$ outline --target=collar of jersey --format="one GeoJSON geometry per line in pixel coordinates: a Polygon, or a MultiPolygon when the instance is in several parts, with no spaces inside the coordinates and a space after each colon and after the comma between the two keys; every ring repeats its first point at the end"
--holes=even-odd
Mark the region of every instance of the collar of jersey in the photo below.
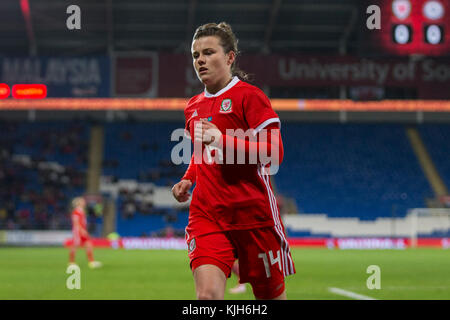
{"type": "Polygon", "coordinates": [[[207,91],[205,87],[204,93],[204,96],[207,98],[217,97],[219,96],[230,89],[241,80],[236,76],[234,76],[231,82],[225,87],[219,91],[215,94],[212,94],[207,91]]]}

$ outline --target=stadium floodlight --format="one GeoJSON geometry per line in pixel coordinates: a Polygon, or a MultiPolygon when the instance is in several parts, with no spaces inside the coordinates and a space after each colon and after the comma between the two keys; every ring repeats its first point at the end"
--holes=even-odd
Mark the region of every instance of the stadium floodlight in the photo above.
{"type": "Polygon", "coordinates": [[[393,28],[393,40],[395,43],[402,44],[406,44],[411,42],[412,40],[412,30],[410,26],[408,25],[401,24],[399,25],[394,25],[393,28]]]}
{"type": "Polygon", "coordinates": [[[416,208],[409,210],[407,217],[410,221],[411,229],[411,233],[410,237],[411,241],[411,247],[417,247],[418,239],[419,234],[426,234],[432,232],[436,233],[437,232],[443,237],[448,237],[450,234],[450,208],[416,208]]]}
{"type": "Polygon", "coordinates": [[[443,42],[443,29],[441,26],[435,25],[426,25],[424,29],[425,37],[425,42],[431,44],[435,45],[443,42]]]}

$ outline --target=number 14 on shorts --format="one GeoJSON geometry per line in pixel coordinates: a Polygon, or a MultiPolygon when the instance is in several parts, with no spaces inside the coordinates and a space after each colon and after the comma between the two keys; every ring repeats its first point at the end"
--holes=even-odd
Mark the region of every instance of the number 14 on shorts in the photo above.
{"type": "Polygon", "coordinates": [[[268,253],[262,253],[258,254],[258,258],[261,258],[263,261],[266,273],[267,278],[271,278],[270,266],[277,264],[281,272],[282,270],[280,255],[280,250],[277,250],[275,259],[272,251],[271,249],[268,253]],[[270,260],[270,265],[269,264],[269,258],[270,260]]]}

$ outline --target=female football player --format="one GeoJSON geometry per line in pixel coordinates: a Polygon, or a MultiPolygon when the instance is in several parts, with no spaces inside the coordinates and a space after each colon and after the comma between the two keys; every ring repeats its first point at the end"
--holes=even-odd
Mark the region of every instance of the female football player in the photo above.
{"type": "Polygon", "coordinates": [[[283,148],[280,132],[280,119],[272,108],[269,99],[260,89],[246,82],[247,76],[235,66],[238,53],[237,40],[230,26],[223,22],[219,24],[209,23],[196,28],[191,47],[194,70],[205,87],[204,91],[190,99],[185,110],[186,134],[194,142],[194,153],[185,175],[172,189],[174,197],[182,203],[190,198],[189,189],[195,184],[190,205],[189,221],[186,230],[186,241],[198,299],[223,299],[228,278],[235,260],[239,258],[240,282],[251,284],[255,299],[286,299],[284,279],[286,275],[295,274],[295,270],[277,204],[269,178],[270,171],[282,162],[283,148]],[[264,151],[270,151],[268,161],[264,151]]]}
{"type": "Polygon", "coordinates": [[[75,264],[75,260],[76,248],[85,246],[86,253],[88,260],[88,266],[91,268],[98,268],[102,266],[100,262],[94,260],[93,251],[93,247],[91,239],[87,229],[86,212],[86,200],[82,197],[76,197],[72,202],[73,209],[71,215],[72,225],[73,241],[70,247],[69,256],[69,264],[75,264]]]}

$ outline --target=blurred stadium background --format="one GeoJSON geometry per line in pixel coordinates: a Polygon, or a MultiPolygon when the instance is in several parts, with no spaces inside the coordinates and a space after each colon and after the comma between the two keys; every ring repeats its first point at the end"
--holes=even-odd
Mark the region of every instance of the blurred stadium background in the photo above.
{"type": "MultiPolygon", "coordinates": [[[[450,243],[450,6],[449,0],[383,1],[332,0],[156,1],[132,0],[71,1],[41,0],[1,0],[0,6],[0,222],[0,262],[3,266],[5,286],[0,290],[0,298],[70,298],[69,294],[61,291],[54,296],[37,293],[24,294],[30,288],[9,281],[8,272],[21,272],[24,264],[54,255],[51,261],[64,267],[69,253],[62,248],[71,236],[69,203],[74,196],[85,195],[89,205],[89,229],[94,238],[99,260],[110,261],[109,266],[128,256],[121,249],[177,249],[188,284],[175,295],[118,295],[87,295],[83,298],[194,298],[185,252],[184,229],[188,220],[188,204],[179,204],[172,197],[171,188],[181,177],[188,165],[171,162],[171,152],[179,140],[171,141],[172,131],[184,127],[184,107],[188,98],[204,90],[193,70],[190,55],[190,43],[195,28],[203,23],[225,21],[230,23],[240,42],[239,67],[254,75],[254,83],[266,92],[281,119],[285,156],[279,171],[272,179],[299,273],[296,278],[304,277],[303,270],[317,270],[317,266],[304,266],[302,256],[320,260],[333,250],[331,263],[346,269],[339,259],[353,261],[346,252],[328,249],[362,249],[358,263],[377,260],[370,249],[409,249],[382,251],[386,262],[409,252],[397,268],[411,268],[407,284],[399,280],[398,291],[380,293],[380,298],[450,298],[448,247],[450,243]],[[375,3],[381,10],[381,29],[368,30],[366,8],[375,3]],[[71,15],[65,10],[75,3],[81,10],[81,29],[69,30],[66,23],[71,15]],[[433,271],[411,267],[424,259],[439,269],[433,271]],[[16,246],[34,248],[14,251],[16,246]],[[414,293],[413,286],[426,288],[414,293]]],[[[290,287],[292,298],[339,298],[330,294],[314,294],[317,283],[306,289],[300,279],[290,287]]],[[[365,290],[365,266],[359,286],[360,291],[365,290]]]]}

